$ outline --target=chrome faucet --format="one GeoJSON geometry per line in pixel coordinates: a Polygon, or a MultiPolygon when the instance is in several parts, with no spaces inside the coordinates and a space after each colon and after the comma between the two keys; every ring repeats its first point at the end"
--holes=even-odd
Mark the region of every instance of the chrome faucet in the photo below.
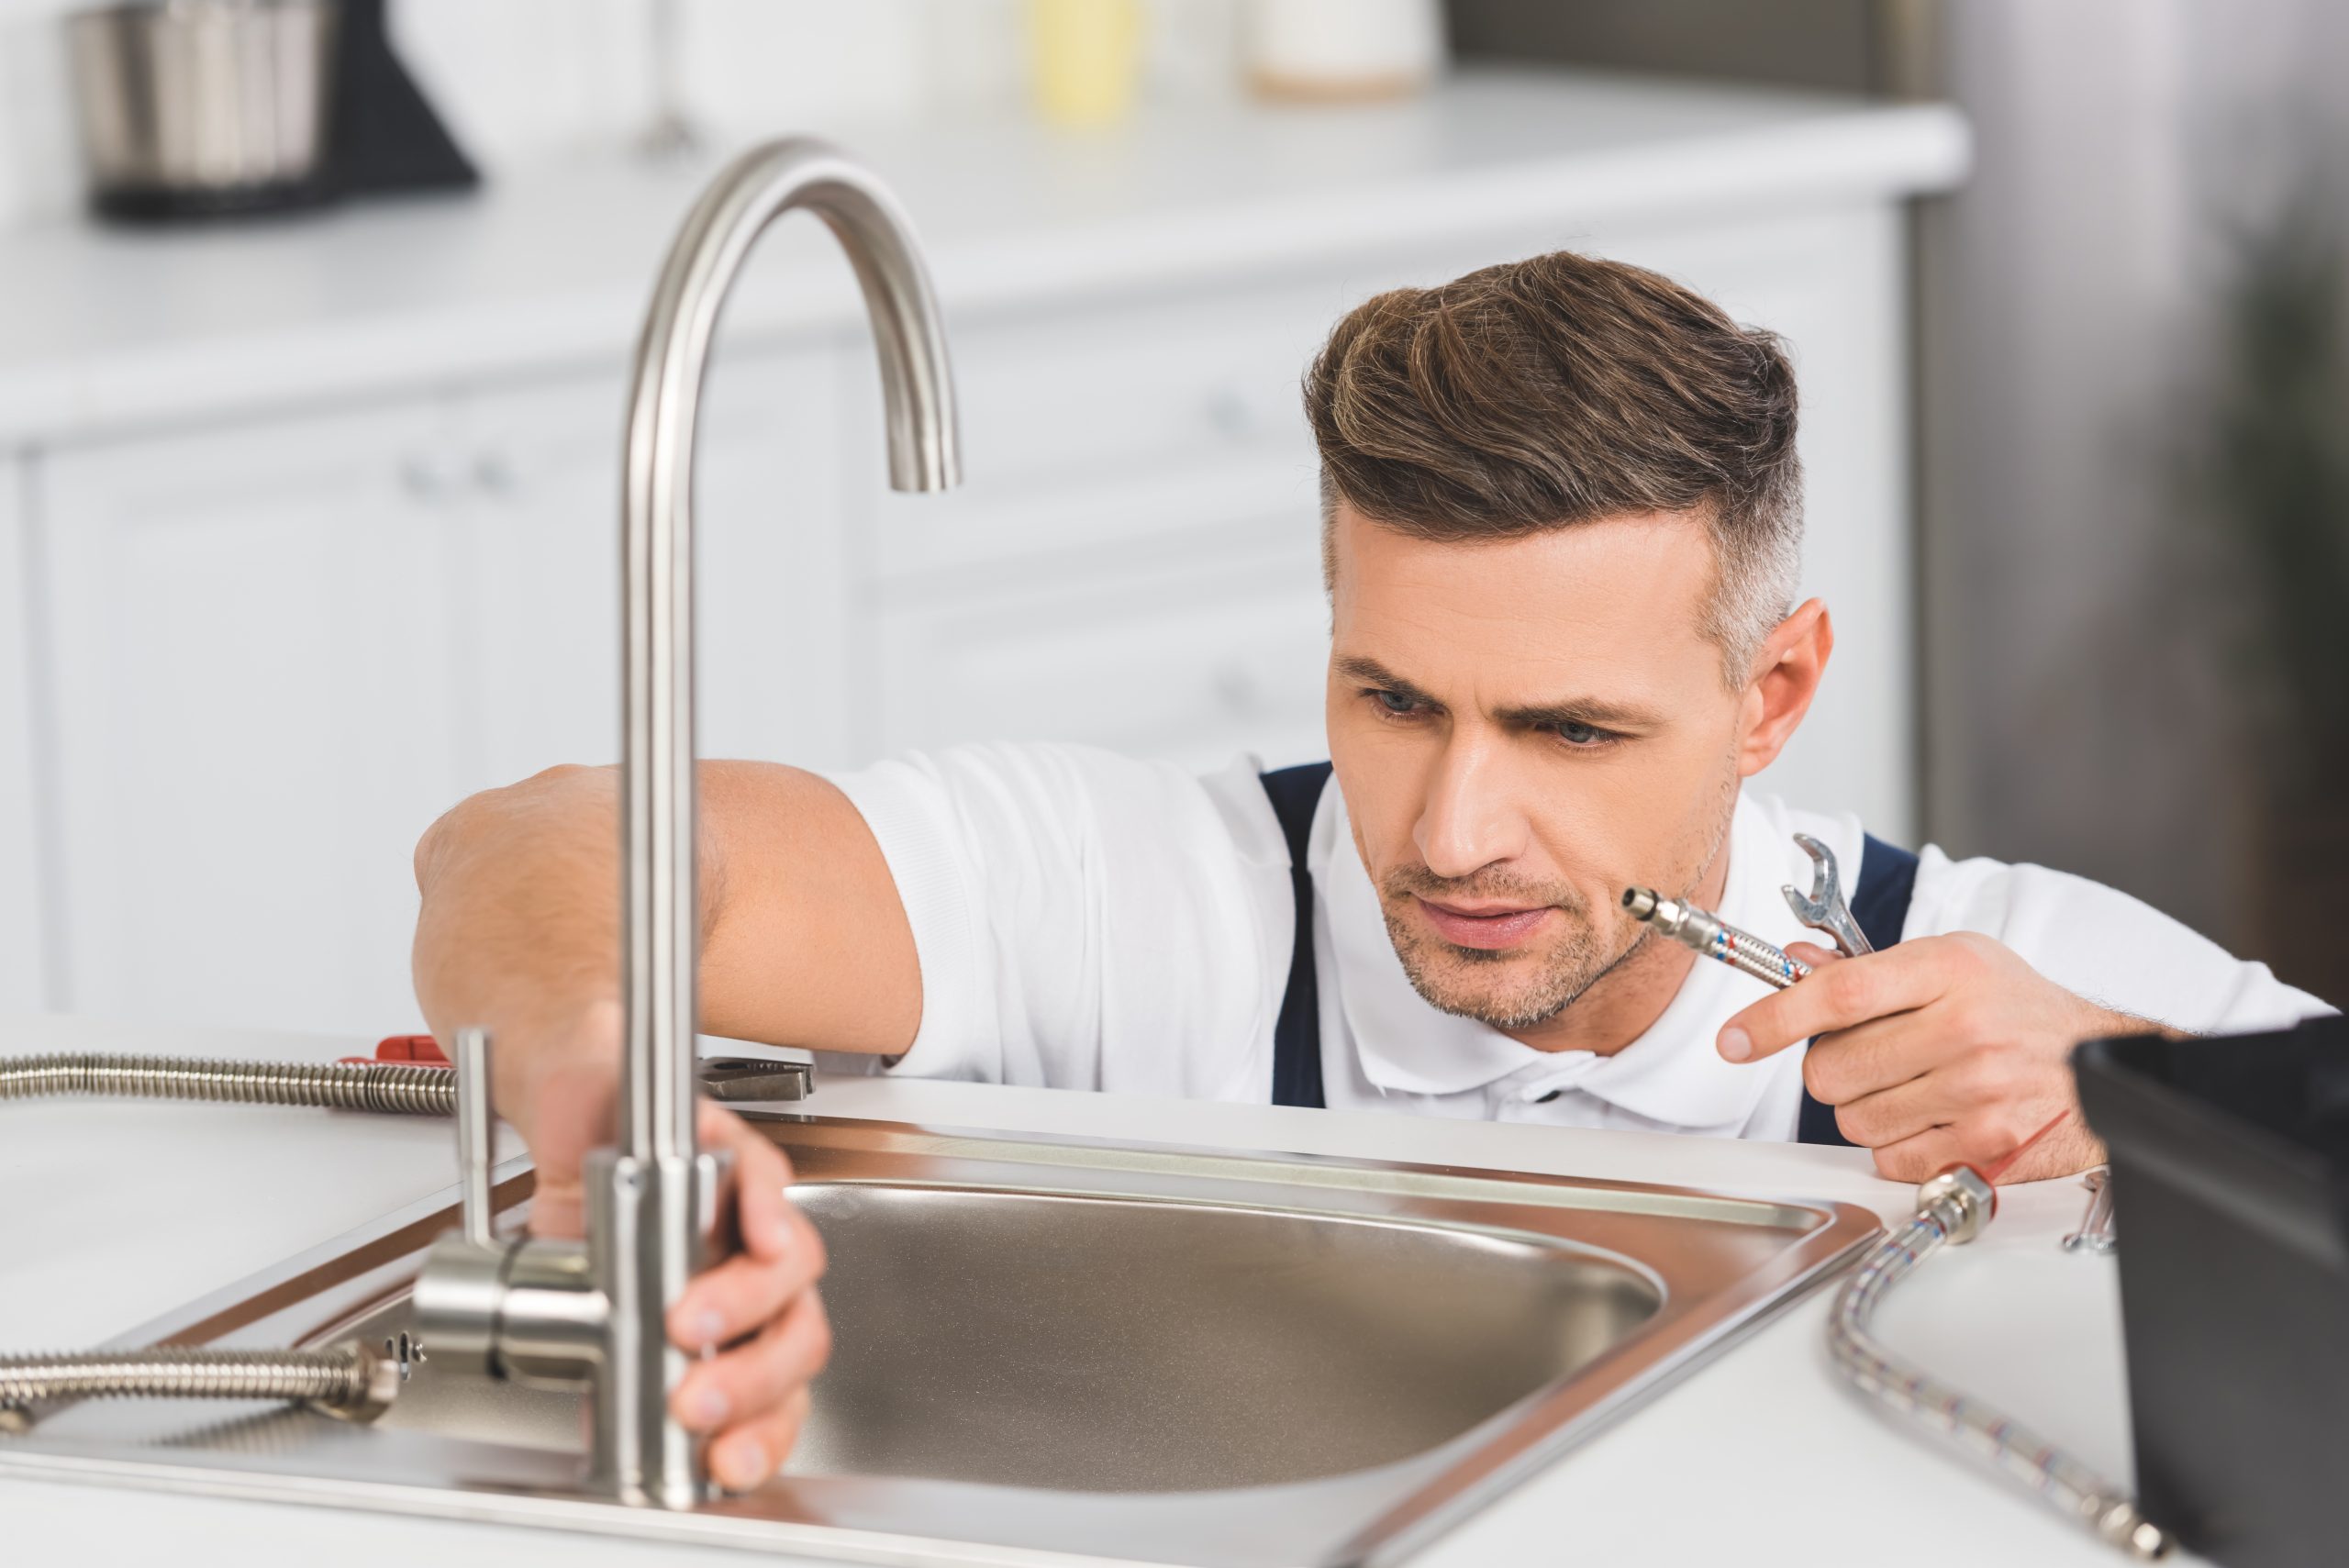
{"type": "MultiPolygon", "coordinates": [[[[723,1232],[725,1171],[696,1145],[694,1045],[698,938],[693,661],[693,474],[699,395],[719,310],[757,237],[781,214],[804,206],[829,226],[856,272],[877,341],[885,407],[890,482],[897,490],[941,491],[960,478],[954,399],[943,330],[908,222],[892,196],[861,164],[822,141],[797,138],[755,148],[728,165],[693,207],[665,261],[638,348],[626,434],[623,484],[624,634],[621,947],[626,1037],[618,1143],[587,1162],[587,1241],[495,1240],[489,1216],[490,1118],[460,1115],[464,1226],[435,1246],[414,1294],[418,1335],[440,1367],[590,1390],[594,1410],[589,1484],[631,1503],[693,1507],[708,1491],[700,1443],[669,1417],[666,1401],[685,1363],[668,1340],[664,1316],[723,1232]]],[[[456,1039],[461,1099],[486,1103],[489,1040],[476,1029],[456,1039]]]]}

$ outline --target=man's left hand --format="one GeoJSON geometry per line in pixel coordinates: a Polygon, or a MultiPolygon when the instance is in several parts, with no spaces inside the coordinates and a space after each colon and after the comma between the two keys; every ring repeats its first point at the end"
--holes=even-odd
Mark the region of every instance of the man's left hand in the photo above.
{"type": "Polygon", "coordinates": [[[2031,1180],[2073,1173],[2104,1162],[2105,1151],[2081,1120],[2068,1059],[2074,1045],[2090,1038],[2145,1032],[2154,1025],[2095,1006],[2042,976],[2009,949],[1986,936],[1961,933],[1916,939],[1854,960],[1806,942],[1787,950],[1815,973],[1740,1012],[1721,1029],[1718,1049],[1731,1061],[1758,1060],[1810,1038],[1802,1074],[1812,1095],[1835,1107],[1838,1126],[1854,1143],[1872,1149],[1879,1173],[1895,1180],[1921,1181],[1957,1162],[1986,1165],[2008,1155],[2062,1112],[2070,1117],[2019,1161],[2008,1179],[2031,1180]]]}

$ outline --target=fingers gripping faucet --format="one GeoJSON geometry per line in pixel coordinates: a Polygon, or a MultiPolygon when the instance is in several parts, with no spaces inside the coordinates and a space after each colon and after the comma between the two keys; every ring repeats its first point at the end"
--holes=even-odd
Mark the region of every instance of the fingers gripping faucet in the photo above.
{"type": "MultiPolygon", "coordinates": [[[[645,1444],[664,1440],[615,1382],[647,1358],[663,1366],[674,1356],[661,1328],[664,1299],[651,1312],[649,1340],[635,1310],[645,1284],[645,1230],[640,1211],[628,1197],[659,1191],[617,1151],[604,1151],[591,1162],[587,1239],[500,1238],[492,1210],[495,1118],[490,1106],[491,1041],[486,1030],[465,1028],[454,1036],[461,1225],[432,1246],[414,1290],[417,1336],[438,1371],[588,1393],[593,1409],[589,1485],[635,1500],[686,1507],[686,1498],[640,1495],[645,1444]]],[[[700,1152],[690,1165],[693,1206],[682,1215],[693,1240],[692,1265],[697,1270],[728,1250],[728,1160],[720,1153],[700,1152]]],[[[690,1487],[694,1501],[707,1490],[697,1479],[690,1487]]],[[[667,1426],[665,1405],[652,1413],[667,1426]]]]}

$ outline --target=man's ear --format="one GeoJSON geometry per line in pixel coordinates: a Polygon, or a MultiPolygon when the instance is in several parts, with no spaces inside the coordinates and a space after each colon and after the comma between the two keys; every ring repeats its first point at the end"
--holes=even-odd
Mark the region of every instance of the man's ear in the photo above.
{"type": "Polygon", "coordinates": [[[1742,700],[1738,753],[1741,777],[1753,776],[1776,760],[1804,717],[1820,685],[1834,643],[1831,621],[1823,601],[1813,597],[1798,606],[1774,630],[1755,657],[1742,700]]]}

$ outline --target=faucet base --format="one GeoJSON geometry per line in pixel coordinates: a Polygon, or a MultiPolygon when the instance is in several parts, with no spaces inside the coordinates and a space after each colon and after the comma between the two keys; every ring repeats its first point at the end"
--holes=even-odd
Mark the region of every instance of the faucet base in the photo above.
{"type": "Polygon", "coordinates": [[[590,1486],[634,1506],[691,1510],[716,1495],[707,1476],[704,1441],[671,1418],[668,1397],[687,1367],[687,1355],[670,1341],[665,1311],[707,1262],[732,1251],[729,1157],[716,1153],[641,1160],[607,1149],[587,1161],[589,1256],[596,1261],[596,1286],[609,1307],[595,1389],[590,1486]]]}

